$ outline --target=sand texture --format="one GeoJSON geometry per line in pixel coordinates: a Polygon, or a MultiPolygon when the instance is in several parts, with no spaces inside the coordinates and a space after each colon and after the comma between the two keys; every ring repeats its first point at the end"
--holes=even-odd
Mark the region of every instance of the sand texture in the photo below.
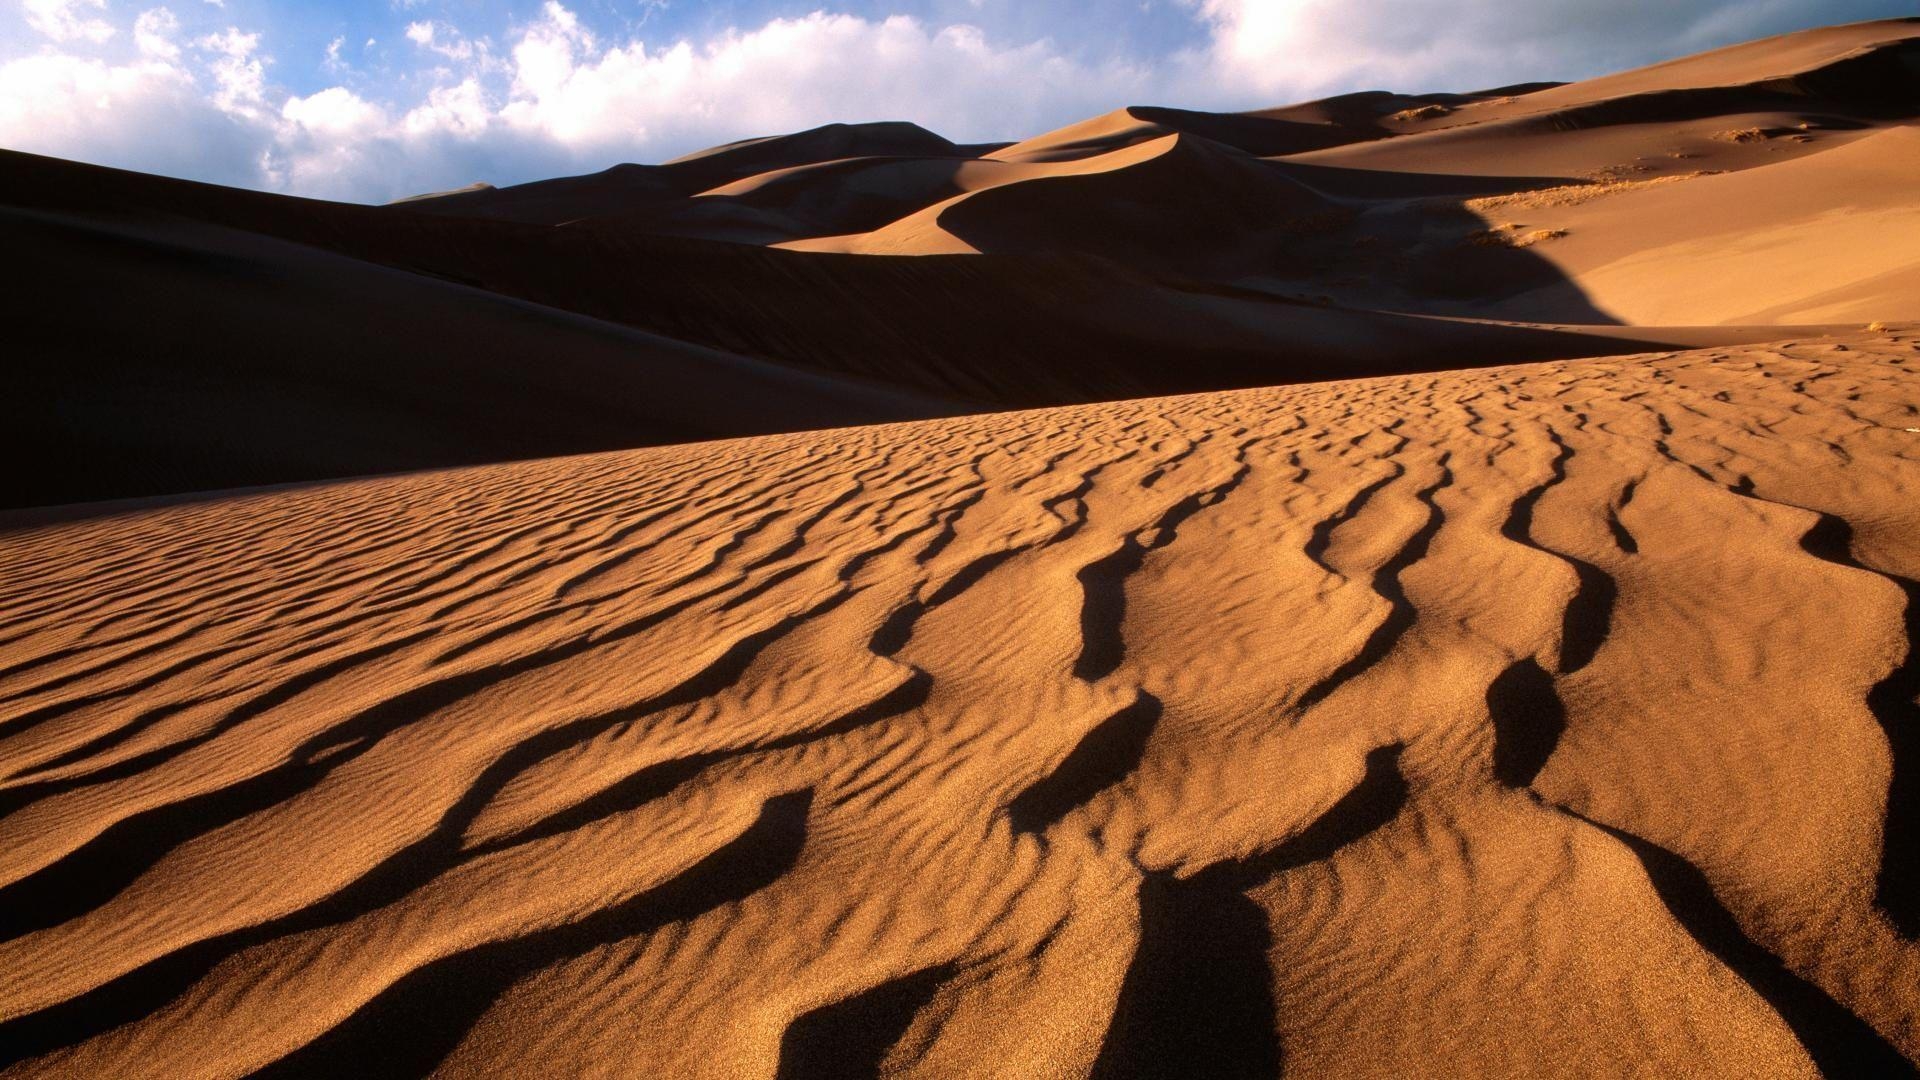
{"type": "Polygon", "coordinates": [[[1920,337],[1875,336],[1210,394],[517,463],[215,500],[15,533],[0,558],[3,668],[0,1049],[20,1076],[445,1075],[833,1076],[886,1075],[1907,1075],[1920,1051],[1914,622],[1920,591],[1920,337]]]}

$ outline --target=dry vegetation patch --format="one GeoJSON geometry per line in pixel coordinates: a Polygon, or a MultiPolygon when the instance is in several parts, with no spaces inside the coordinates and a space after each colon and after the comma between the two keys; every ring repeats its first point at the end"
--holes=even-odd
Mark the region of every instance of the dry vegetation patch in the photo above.
{"type": "Polygon", "coordinates": [[[1563,238],[1569,234],[1566,229],[1537,229],[1524,231],[1524,225],[1508,223],[1470,234],[1469,242],[1476,246],[1511,248],[1526,248],[1545,241],[1563,238]]]}
{"type": "Polygon", "coordinates": [[[1477,214],[1501,210],[1565,207],[1581,204],[1603,196],[1619,194],[1715,174],[1718,170],[1703,170],[1644,179],[1598,179],[1590,183],[1566,185],[1504,195],[1467,199],[1461,205],[1477,214]]]}

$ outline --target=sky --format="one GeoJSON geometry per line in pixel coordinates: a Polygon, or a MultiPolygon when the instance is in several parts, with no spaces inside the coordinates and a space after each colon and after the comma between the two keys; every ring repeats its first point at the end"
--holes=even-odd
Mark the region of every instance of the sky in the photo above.
{"type": "Polygon", "coordinates": [[[263,190],[370,203],[482,181],[499,184],[593,171],[624,161],[657,162],[722,142],[842,121],[911,120],[960,142],[1021,138],[1126,105],[1153,104],[1206,109],[1253,109],[1362,89],[1467,90],[1541,79],[1577,79],[1807,26],[1917,13],[1914,0],[1087,0],[1059,4],[1020,0],[718,0],[0,0],[0,147],[263,190]]]}

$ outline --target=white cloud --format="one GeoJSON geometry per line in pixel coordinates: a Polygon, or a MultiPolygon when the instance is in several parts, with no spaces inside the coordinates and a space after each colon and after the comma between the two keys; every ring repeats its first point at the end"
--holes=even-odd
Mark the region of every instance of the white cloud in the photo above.
{"type": "Polygon", "coordinates": [[[429,94],[428,101],[408,112],[403,119],[402,128],[407,135],[419,136],[442,132],[469,139],[483,134],[493,121],[494,115],[485,94],[477,80],[469,78],[454,86],[434,88],[429,94]]]}
{"type": "Polygon", "coordinates": [[[1518,81],[1582,78],[1803,27],[1899,14],[1900,4],[1890,0],[1626,0],[1601,5],[1582,0],[1457,0],[1443,5],[1405,0],[1183,0],[1207,27],[1209,45],[1180,59],[1185,69],[1168,87],[1192,104],[1249,107],[1365,88],[1408,91],[1469,90],[1518,81]]]}
{"type": "Polygon", "coordinates": [[[22,0],[22,11],[29,26],[54,41],[84,40],[96,43],[104,42],[115,34],[115,27],[103,20],[75,10],[106,12],[106,0],[22,0]]]}
{"type": "Polygon", "coordinates": [[[120,167],[170,175],[257,184],[262,145],[257,133],[241,127],[212,107],[190,73],[174,63],[149,56],[118,66],[96,59],[47,52],[0,63],[0,145],[29,152],[107,163],[120,167]]]}
{"type": "Polygon", "coordinates": [[[911,118],[944,133],[981,136],[1041,123],[1045,99],[1072,96],[1075,108],[1102,111],[1147,85],[1146,71],[1122,65],[1091,67],[1063,58],[1046,42],[998,47],[972,26],[933,29],[909,17],[878,20],[818,13],[729,34],[700,46],[681,41],[657,50],[639,41],[602,42],[563,4],[547,3],[536,20],[518,30],[509,53],[491,60],[484,44],[443,23],[415,21],[406,30],[412,44],[467,63],[465,75],[448,75],[413,106],[387,110],[339,86],[286,101],[270,136],[270,182],[305,194],[380,199],[482,179],[509,180],[603,167],[618,159],[658,159],[742,135],[792,130],[838,120],[911,118]]]}
{"type": "Polygon", "coordinates": [[[16,133],[29,126],[39,127],[50,133],[85,129],[96,119],[110,115],[119,107],[179,98],[192,89],[191,81],[169,64],[145,61],[118,67],[97,60],[50,53],[21,58],[0,66],[0,130],[16,133]]]}
{"type": "MultiPolygon", "coordinates": [[[[616,160],[657,160],[735,137],[802,128],[837,120],[909,119],[962,138],[1033,129],[1056,118],[1046,110],[1102,111],[1149,88],[1147,70],[1122,64],[1090,66],[1065,57],[1046,41],[1000,46],[971,26],[936,28],[905,16],[879,20],[821,13],[773,22],[697,45],[683,41],[655,49],[640,41],[601,41],[560,3],[547,3],[536,20],[517,29],[510,52],[494,59],[485,44],[444,23],[417,21],[407,28],[411,43],[460,63],[464,73],[445,72],[413,102],[393,105],[337,85],[304,95],[277,93],[268,85],[261,34],[234,27],[194,38],[192,57],[160,51],[146,67],[113,68],[71,59],[79,86],[118,81],[112,108],[82,109],[78,88],[55,106],[70,123],[72,139],[49,139],[28,119],[0,120],[0,143],[138,165],[181,156],[156,152],[156,143],[186,146],[215,137],[254,146],[250,155],[222,157],[224,172],[187,168],[190,175],[323,197],[376,200],[483,179],[505,181],[604,167],[616,160]],[[165,101],[176,117],[163,126],[126,125],[110,119],[165,101]]],[[[23,77],[3,93],[18,108],[36,108],[31,80],[23,77]]],[[[158,47],[178,25],[156,14],[141,24],[158,47]]]]}
{"type": "Polygon", "coordinates": [[[519,131],[541,133],[571,147],[673,147],[687,149],[724,132],[726,137],[789,130],[839,120],[908,119],[960,138],[984,138],[1052,123],[1064,108],[1101,112],[1140,94],[1152,84],[1149,70],[1120,62],[1092,65],[1070,58],[1045,41],[1009,46],[994,45],[978,28],[961,24],[935,29],[905,15],[879,20],[817,12],[795,19],[776,19],[750,32],[730,31],[699,47],[684,41],[656,50],[639,41],[603,46],[564,6],[550,1],[512,50],[513,83],[500,117],[519,131]]]}
{"type": "Polygon", "coordinates": [[[162,7],[142,12],[134,22],[134,37],[137,49],[142,55],[165,60],[174,60],[179,56],[180,48],[173,40],[173,35],[179,30],[179,21],[168,8],[162,7]]]}
{"type": "Polygon", "coordinates": [[[443,27],[431,21],[412,22],[406,27],[405,36],[418,46],[456,61],[469,61],[476,55],[476,46],[451,27],[443,27]]]}
{"type": "Polygon", "coordinates": [[[258,118],[266,107],[264,60],[254,55],[260,40],[259,33],[247,33],[230,26],[226,31],[201,37],[195,43],[199,48],[215,55],[208,69],[217,88],[211,100],[221,111],[246,118],[258,118]]]}
{"type": "Polygon", "coordinates": [[[281,116],[291,123],[308,131],[332,137],[369,135],[379,133],[387,122],[382,109],[342,87],[332,87],[305,97],[290,97],[281,108],[281,116]]]}
{"type": "Polygon", "coordinates": [[[1358,88],[1461,89],[1530,77],[1574,76],[1840,16],[1867,17],[1877,0],[1822,0],[1742,4],[1729,0],[1628,0],[1605,9],[1559,0],[1524,7],[1500,0],[1459,0],[1442,11],[1401,0],[1179,0],[1195,31],[1186,50],[1143,60],[1093,49],[1100,28],[1076,20],[1070,48],[1041,35],[1003,40],[973,25],[816,12],[693,40],[603,37],[560,1],[549,0],[499,44],[442,20],[405,18],[407,39],[421,53],[384,96],[370,92],[343,55],[348,33],[331,40],[309,69],[352,84],[302,94],[269,84],[263,33],[234,26],[189,37],[168,7],[152,7],[131,20],[132,60],[74,54],[113,35],[104,0],[23,0],[29,23],[59,44],[0,63],[0,146],[321,197],[377,200],[484,179],[502,183],[597,169],[621,160],[655,161],[736,138],[795,130],[833,121],[908,119],[962,142],[1024,136],[1131,103],[1243,109],[1358,88]]]}

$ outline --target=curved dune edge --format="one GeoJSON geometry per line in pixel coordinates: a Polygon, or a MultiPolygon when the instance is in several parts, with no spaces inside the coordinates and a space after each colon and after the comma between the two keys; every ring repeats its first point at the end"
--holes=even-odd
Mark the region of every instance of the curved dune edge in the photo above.
{"type": "Polygon", "coordinates": [[[1920,1053],[1920,881],[1912,870],[1920,785],[1920,335],[1904,333],[1167,398],[547,460],[256,494],[17,532],[0,555],[0,926],[0,1047],[6,1076],[613,1072],[677,1076],[950,1075],[990,1061],[1007,1074],[1438,1074],[1903,1075],[1920,1053]]]}
{"type": "Polygon", "coordinates": [[[1180,144],[1181,135],[1169,134],[1097,153],[1063,160],[984,162],[970,163],[971,174],[957,171],[955,181],[966,189],[961,193],[914,212],[871,233],[799,240],[770,245],[790,250],[866,254],[920,255],[977,253],[979,249],[942,226],[941,217],[955,207],[984,193],[1013,185],[1037,183],[1123,171],[1172,154],[1180,144]]]}
{"type": "Polygon", "coordinates": [[[785,249],[875,255],[916,255],[1069,251],[1092,253],[1136,267],[1246,261],[1250,251],[1264,251],[1296,224],[1335,211],[1333,202],[1251,155],[1209,140],[1175,132],[1090,155],[1036,164],[1015,162],[990,171],[980,162],[963,181],[967,190],[869,233],[778,243],[785,249]]]}

